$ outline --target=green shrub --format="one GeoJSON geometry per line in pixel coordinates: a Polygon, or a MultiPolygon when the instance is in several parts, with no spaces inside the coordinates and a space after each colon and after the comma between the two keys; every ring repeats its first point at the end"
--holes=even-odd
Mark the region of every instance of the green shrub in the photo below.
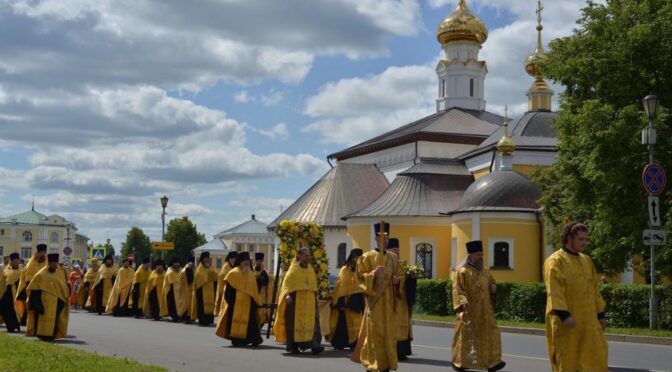
{"type": "Polygon", "coordinates": [[[540,283],[527,283],[525,284],[517,284],[513,286],[508,299],[507,320],[527,322],[545,322],[546,293],[544,285],[540,283]]]}
{"type": "MultiPolygon", "coordinates": [[[[451,281],[447,280],[419,279],[417,285],[415,310],[419,313],[444,316],[449,314],[449,304],[447,296],[450,292],[451,281]]],[[[450,301],[452,304],[452,299],[450,301]]]]}

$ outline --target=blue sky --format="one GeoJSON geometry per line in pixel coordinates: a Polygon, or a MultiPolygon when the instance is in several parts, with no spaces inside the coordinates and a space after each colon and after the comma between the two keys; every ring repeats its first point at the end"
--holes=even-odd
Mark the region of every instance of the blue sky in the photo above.
{"type": "MultiPolygon", "coordinates": [[[[434,35],[437,24],[455,8],[456,0],[289,0],[203,1],[192,7],[180,2],[161,4],[135,0],[89,2],[77,0],[32,1],[0,0],[0,217],[28,210],[34,194],[37,210],[46,214],[58,213],[76,223],[81,231],[98,243],[109,237],[117,247],[131,226],[140,226],[155,240],[160,235],[160,195],[169,195],[169,218],[189,215],[208,236],[255,215],[268,223],[327,171],[326,155],[433,112],[436,87],[433,69],[442,53],[434,35]]],[[[488,110],[500,113],[507,104],[517,116],[526,109],[525,92],[531,83],[522,63],[535,47],[535,0],[470,0],[468,4],[491,31],[479,57],[487,62],[486,95],[488,110]]],[[[544,41],[569,34],[584,2],[578,0],[545,3],[544,41]]]]}

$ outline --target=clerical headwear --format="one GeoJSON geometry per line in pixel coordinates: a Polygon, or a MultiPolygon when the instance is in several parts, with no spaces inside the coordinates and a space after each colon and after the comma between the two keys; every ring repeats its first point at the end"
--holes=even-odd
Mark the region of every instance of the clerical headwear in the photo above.
{"type": "Polygon", "coordinates": [[[126,258],[121,262],[123,263],[127,262],[132,263],[132,260],[128,258],[126,258]]]}
{"type": "MultiPolygon", "coordinates": [[[[381,231],[381,223],[376,223],[375,225],[374,223],[374,228],[375,234],[376,236],[380,235],[381,231]]],[[[384,223],[384,231],[386,235],[389,235],[390,231],[390,224],[388,223],[384,223]]]]}
{"type": "Polygon", "coordinates": [[[348,264],[355,260],[359,257],[363,255],[363,250],[358,248],[355,248],[351,250],[349,255],[346,261],[346,264],[348,264]]]}
{"type": "Polygon", "coordinates": [[[144,257],[142,260],[142,264],[147,264],[151,262],[151,259],[148,257],[144,257]]]}
{"type": "Polygon", "coordinates": [[[265,256],[263,252],[256,252],[255,255],[255,261],[263,261],[265,256]]]}
{"type": "Polygon", "coordinates": [[[154,262],[154,267],[160,266],[165,267],[165,264],[163,260],[159,259],[154,262]]]}
{"type": "Polygon", "coordinates": [[[179,265],[180,261],[179,258],[175,256],[173,256],[170,261],[170,266],[172,266],[176,263],[178,263],[179,265]]]}
{"type": "Polygon", "coordinates": [[[42,243],[36,246],[38,252],[46,252],[47,250],[47,245],[42,243]]]}
{"type": "Polygon", "coordinates": [[[114,261],[113,257],[112,255],[108,255],[104,257],[103,262],[105,262],[109,260],[114,261]]]}
{"type": "Polygon", "coordinates": [[[238,252],[234,251],[232,251],[227,254],[226,258],[227,262],[229,259],[233,259],[237,258],[238,252]]]}
{"type": "MultiPolygon", "coordinates": [[[[209,258],[210,258],[210,253],[207,251],[205,251],[201,253],[199,257],[199,262],[202,262],[204,259],[209,258]]],[[[194,262],[194,256],[190,257],[190,261],[188,262],[194,262]]]]}
{"type": "Polygon", "coordinates": [[[238,266],[243,262],[247,260],[250,260],[250,256],[249,252],[239,252],[236,258],[235,265],[233,266],[238,266]]]}
{"type": "Polygon", "coordinates": [[[18,253],[14,252],[9,255],[9,259],[11,260],[20,259],[20,255],[18,253]]]}
{"type": "Polygon", "coordinates": [[[387,245],[387,249],[399,249],[399,240],[396,238],[390,238],[387,245]]]}
{"type": "Polygon", "coordinates": [[[471,241],[466,243],[467,252],[470,254],[479,252],[483,252],[483,246],[482,241],[478,240],[474,241],[471,241]]]}
{"type": "Polygon", "coordinates": [[[59,262],[59,254],[57,253],[52,253],[47,255],[47,259],[49,263],[54,262],[59,262]]]}

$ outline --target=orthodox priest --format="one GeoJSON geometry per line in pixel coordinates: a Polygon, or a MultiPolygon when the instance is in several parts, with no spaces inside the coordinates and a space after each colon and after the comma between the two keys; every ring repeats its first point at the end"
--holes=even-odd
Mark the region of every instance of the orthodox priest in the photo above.
{"type": "Polygon", "coordinates": [[[221,310],[221,303],[223,299],[224,280],[229,271],[234,267],[236,259],[238,253],[236,251],[232,251],[227,254],[223,267],[220,270],[218,275],[217,288],[216,300],[215,305],[215,314],[219,314],[221,310]]]}
{"type": "Polygon", "coordinates": [[[20,257],[18,253],[12,253],[9,257],[9,263],[0,274],[0,324],[5,323],[8,332],[11,333],[19,332],[20,330],[19,318],[15,310],[14,301],[18,288],[21,275],[23,270],[20,266],[20,257]]]}
{"type": "Polygon", "coordinates": [[[85,309],[89,311],[89,312],[93,312],[94,308],[93,304],[95,304],[95,292],[90,289],[92,289],[98,274],[99,268],[99,260],[95,258],[91,260],[89,268],[85,273],[78,289],[77,296],[77,303],[80,307],[85,309]]]}
{"type": "Polygon", "coordinates": [[[224,292],[224,301],[222,305],[222,312],[219,317],[217,326],[216,335],[230,340],[233,346],[257,346],[263,342],[260,330],[258,308],[261,304],[262,299],[257,286],[257,279],[251,269],[250,257],[248,252],[241,252],[237,257],[235,266],[227,275],[224,281],[225,285],[224,292]]]}
{"type": "Polygon", "coordinates": [[[141,318],[144,316],[143,309],[145,294],[149,277],[151,273],[150,264],[150,257],[146,257],[142,259],[142,264],[137,269],[133,277],[132,288],[132,298],[130,304],[132,314],[137,318],[141,318]]]}
{"type": "Polygon", "coordinates": [[[471,368],[478,369],[486,369],[490,372],[498,371],[507,364],[502,361],[501,342],[501,336],[495,319],[494,306],[496,283],[490,272],[483,264],[483,246],[481,241],[471,241],[466,244],[468,254],[465,262],[457,269],[452,292],[454,309],[457,315],[452,350],[452,366],[455,371],[464,371],[471,368]]]}
{"type": "Polygon", "coordinates": [[[104,258],[102,267],[98,271],[93,287],[93,291],[95,294],[95,301],[91,301],[94,308],[94,312],[97,312],[100,316],[105,311],[116,276],[117,272],[117,268],[114,264],[113,255],[108,255],[104,258]]]}
{"type": "MultiPolygon", "coordinates": [[[[398,360],[407,360],[409,355],[412,355],[412,350],[411,343],[413,339],[412,334],[412,311],[415,301],[415,296],[417,285],[417,277],[413,276],[408,276],[404,273],[404,277],[401,277],[398,289],[398,299],[397,314],[398,330],[397,353],[398,360]]],[[[398,257],[402,268],[406,262],[400,259],[399,248],[399,240],[395,238],[390,238],[388,244],[387,250],[398,257]]]]}
{"type": "Polygon", "coordinates": [[[202,252],[199,258],[199,264],[196,271],[194,283],[194,287],[191,304],[191,320],[198,320],[199,326],[208,326],[212,325],[214,321],[215,299],[217,287],[218,275],[217,271],[211,267],[211,258],[209,252],[202,252]]]}
{"type": "Polygon", "coordinates": [[[43,340],[52,340],[66,337],[67,332],[69,315],[68,297],[68,288],[62,274],[58,269],[59,259],[59,254],[48,254],[48,266],[37,273],[32,279],[27,288],[28,302],[28,317],[26,331],[26,336],[36,336],[43,340]]]}
{"type": "Polygon", "coordinates": [[[115,316],[126,316],[130,315],[129,304],[131,296],[131,292],[134,273],[131,267],[131,261],[127,258],[123,260],[123,267],[118,270],[106,307],[106,312],[115,316]]]}
{"type": "Polygon", "coordinates": [[[319,316],[317,306],[317,278],[314,270],[311,265],[312,259],[310,249],[305,247],[298,250],[297,256],[292,262],[288,271],[285,275],[280,292],[277,317],[273,329],[277,343],[286,343],[286,350],[294,355],[310,348],[313,354],[320,354],[324,349],[321,345],[321,335],[319,323],[319,316]]]}
{"type": "Polygon", "coordinates": [[[397,369],[398,362],[396,349],[398,334],[396,309],[398,305],[397,292],[403,272],[397,256],[385,252],[389,237],[390,224],[382,221],[374,225],[378,248],[365,253],[360,259],[357,266],[357,271],[364,290],[366,305],[357,346],[353,352],[352,361],[360,361],[367,371],[383,372],[397,369]]]}
{"type": "Polygon", "coordinates": [[[20,320],[20,325],[26,326],[27,313],[26,308],[27,294],[26,289],[32,279],[37,273],[39,271],[47,265],[46,258],[47,244],[38,244],[36,247],[36,252],[27,263],[21,275],[15,301],[15,309],[20,320]]]}
{"type": "Polygon", "coordinates": [[[605,313],[605,303],[599,290],[599,279],[591,258],[584,253],[589,233],[586,225],[576,222],[565,225],[562,236],[563,249],[556,251],[545,262],[543,271],[547,295],[546,318],[546,335],[551,365],[553,372],[577,371],[606,372],[608,368],[608,347],[604,332],[606,326],[605,313]]]}
{"type": "Polygon", "coordinates": [[[356,273],[358,259],[364,252],[360,249],[352,249],[344,265],[340,270],[336,283],[332,292],[332,296],[330,324],[330,333],[328,339],[333,347],[338,350],[342,350],[348,347],[352,350],[354,350],[357,340],[364,310],[364,302],[363,289],[356,273]]]}
{"type": "Polygon", "coordinates": [[[154,269],[148,279],[143,305],[144,314],[158,322],[161,318],[169,315],[164,294],[164,282],[166,274],[164,270],[165,265],[163,260],[157,260],[154,264],[154,269]]]}
{"type": "Polygon", "coordinates": [[[191,304],[193,296],[194,287],[195,267],[194,265],[195,259],[192,255],[187,259],[187,263],[180,273],[180,279],[182,290],[178,312],[182,314],[182,319],[180,319],[189,325],[191,322],[191,304]]]}
{"type": "MultiPolygon", "coordinates": [[[[269,274],[264,265],[264,258],[265,256],[263,252],[255,252],[255,259],[254,272],[256,279],[258,290],[261,296],[262,305],[269,305],[273,301],[271,301],[273,293],[273,280],[271,275],[269,274]]],[[[270,308],[258,308],[259,316],[259,326],[261,327],[269,321],[270,312],[270,308]]]]}
{"type": "Polygon", "coordinates": [[[180,270],[181,264],[178,257],[173,256],[171,259],[170,264],[164,279],[163,290],[165,298],[164,300],[167,306],[168,312],[173,322],[179,322],[183,314],[179,311],[183,308],[180,305],[184,293],[183,288],[183,284],[180,279],[180,270]]]}

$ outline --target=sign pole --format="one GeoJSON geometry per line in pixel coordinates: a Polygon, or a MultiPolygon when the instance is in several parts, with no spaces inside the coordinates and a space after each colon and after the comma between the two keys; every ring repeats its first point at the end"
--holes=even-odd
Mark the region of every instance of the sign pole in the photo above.
{"type": "MultiPolygon", "coordinates": [[[[649,114],[649,124],[646,139],[646,144],[648,148],[649,156],[649,164],[645,169],[644,179],[645,187],[648,191],[647,206],[647,210],[651,210],[649,203],[650,198],[657,194],[661,193],[664,188],[664,170],[662,173],[663,181],[661,183],[656,183],[656,177],[650,177],[651,182],[647,182],[647,174],[651,175],[650,168],[655,167],[654,158],[654,146],[656,142],[655,130],[653,128],[653,118],[649,114]],[[659,189],[655,188],[660,185],[659,189]]],[[[657,329],[657,314],[656,289],[655,264],[655,246],[653,239],[649,239],[650,257],[650,303],[649,305],[650,329],[657,329]]],[[[648,223],[649,231],[654,227],[650,217],[648,223]]]]}

